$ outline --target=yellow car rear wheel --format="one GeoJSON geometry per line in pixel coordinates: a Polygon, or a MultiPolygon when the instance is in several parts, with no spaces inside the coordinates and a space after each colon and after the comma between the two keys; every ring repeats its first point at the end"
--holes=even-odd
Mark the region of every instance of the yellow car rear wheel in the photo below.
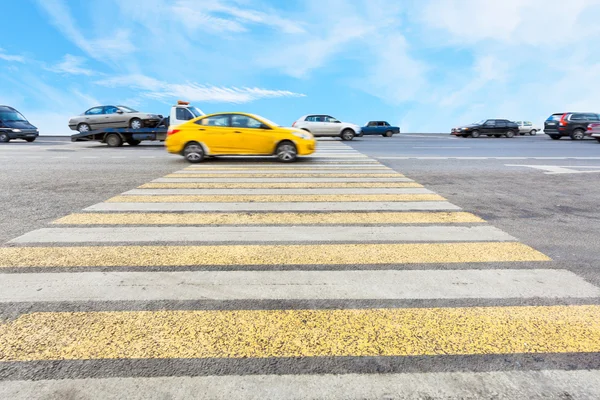
{"type": "Polygon", "coordinates": [[[183,155],[186,160],[191,163],[199,163],[204,160],[205,154],[203,147],[199,143],[195,142],[190,142],[185,145],[183,152],[183,155]]]}

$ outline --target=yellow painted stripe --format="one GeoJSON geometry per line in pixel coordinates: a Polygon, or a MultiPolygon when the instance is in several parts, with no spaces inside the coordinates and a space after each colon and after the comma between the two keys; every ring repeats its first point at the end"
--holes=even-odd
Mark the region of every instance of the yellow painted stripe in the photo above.
{"type": "Polygon", "coordinates": [[[138,187],[141,189],[175,189],[179,188],[200,189],[228,189],[251,188],[267,188],[271,189],[294,188],[420,188],[424,186],[415,182],[284,182],[262,183],[246,182],[232,183],[204,183],[184,182],[162,183],[154,182],[144,184],[138,187]]]}
{"type": "Polygon", "coordinates": [[[481,223],[486,221],[470,213],[462,212],[368,212],[364,213],[342,212],[335,212],[331,213],[189,213],[182,214],[168,213],[89,213],[73,214],[57,220],[53,224],[92,225],[199,225],[272,224],[279,225],[284,224],[295,225],[318,224],[403,224],[468,223],[481,223]]]}
{"type": "Polygon", "coordinates": [[[393,309],[305,310],[169,311],[41,313],[25,314],[13,321],[0,325],[0,361],[115,359],[219,358],[323,357],[330,356],[413,356],[600,352],[600,305],[582,306],[437,308],[393,309]]]}
{"type": "Polygon", "coordinates": [[[238,174],[234,173],[214,174],[208,173],[204,174],[198,173],[175,173],[164,176],[167,178],[384,178],[388,177],[399,178],[403,178],[404,175],[397,173],[380,173],[376,174],[370,173],[351,173],[347,174],[341,173],[332,173],[314,174],[308,173],[286,174],[269,173],[249,174],[238,174]]]}
{"type": "Polygon", "coordinates": [[[292,170],[301,171],[305,169],[314,170],[340,170],[351,168],[353,169],[380,170],[394,171],[388,167],[381,165],[372,165],[366,166],[362,165],[354,167],[346,166],[342,167],[333,165],[331,166],[320,166],[302,165],[304,166],[278,167],[256,167],[252,166],[246,167],[230,167],[226,166],[220,167],[186,167],[185,170],[200,171],[209,171],[220,170],[227,171],[257,170],[280,171],[292,170]]]}
{"type": "Polygon", "coordinates": [[[408,202],[431,201],[445,201],[446,199],[436,194],[381,194],[367,195],[326,194],[322,195],[155,195],[141,196],[135,195],[117,196],[105,201],[115,203],[169,203],[214,202],[408,202]]]}
{"type": "Polygon", "coordinates": [[[82,266],[99,267],[122,266],[126,267],[167,266],[199,266],[218,265],[235,266],[258,265],[341,265],[447,263],[547,261],[551,259],[528,246],[516,242],[484,243],[472,243],[367,244],[289,245],[235,245],[213,246],[103,246],[81,247],[20,247],[0,248],[0,267],[78,267],[82,266]]]}

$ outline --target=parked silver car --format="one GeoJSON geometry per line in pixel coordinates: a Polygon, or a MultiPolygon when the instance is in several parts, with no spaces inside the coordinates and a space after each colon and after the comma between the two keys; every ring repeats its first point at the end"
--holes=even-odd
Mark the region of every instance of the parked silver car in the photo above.
{"type": "Polygon", "coordinates": [[[532,122],[528,121],[515,121],[515,123],[519,125],[519,131],[520,135],[524,135],[527,134],[532,135],[536,135],[536,133],[543,130],[541,127],[535,126],[532,122]]]}
{"type": "Polygon", "coordinates": [[[154,114],[143,113],[126,106],[97,106],[90,109],[78,116],[74,117],[69,120],[69,129],[76,130],[82,133],[92,130],[111,128],[124,128],[139,129],[145,127],[154,127],[162,120],[162,116],[154,114]]]}
{"type": "Polygon", "coordinates": [[[305,130],[311,133],[316,137],[322,136],[340,137],[344,140],[351,140],[356,136],[362,136],[362,128],[358,125],[355,124],[342,122],[328,115],[311,114],[313,115],[306,115],[294,122],[292,126],[299,129],[305,130]]]}

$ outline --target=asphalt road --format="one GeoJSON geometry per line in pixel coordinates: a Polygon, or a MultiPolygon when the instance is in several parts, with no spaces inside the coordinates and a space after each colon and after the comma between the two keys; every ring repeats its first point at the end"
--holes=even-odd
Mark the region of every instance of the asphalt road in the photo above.
{"type": "Polygon", "coordinates": [[[97,143],[71,143],[63,139],[41,138],[37,142],[0,144],[0,200],[0,346],[0,399],[202,398],[569,399],[600,398],[600,300],[599,245],[600,145],[594,141],[553,141],[541,134],[535,137],[462,139],[444,135],[412,135],[367,137],[342,145],[337,141],[323,141],[318,155],[286,169],[270,160],[218,159],[193,167],[156,144],[111,149],[97,143]]]}

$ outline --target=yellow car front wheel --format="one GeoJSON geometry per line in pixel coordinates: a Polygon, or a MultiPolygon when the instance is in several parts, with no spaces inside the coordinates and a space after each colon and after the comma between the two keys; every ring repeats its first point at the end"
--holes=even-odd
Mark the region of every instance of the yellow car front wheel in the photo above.
{"type": "Polygon", "coordinates": [[[297,150],[295,145],[292,142],[286,141],[279,144],[276,149],[276,154],[278,161],[286,163],[290,163],[296,161],[297,157],[297,150]]]}

